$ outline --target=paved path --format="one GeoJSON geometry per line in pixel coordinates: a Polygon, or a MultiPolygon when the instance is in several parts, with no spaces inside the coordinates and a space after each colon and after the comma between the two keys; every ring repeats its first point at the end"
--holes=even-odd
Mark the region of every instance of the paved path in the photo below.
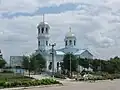
{"type": "Polygon", "coordinates": [[[99,81],[94,83],[84,82],[66,82],[64,86],[51,87],[41,88],[27,89],[25,90],[120,90],[120,80],[116,80],[110,81],[106,80],[108,81],[99,81]]]}

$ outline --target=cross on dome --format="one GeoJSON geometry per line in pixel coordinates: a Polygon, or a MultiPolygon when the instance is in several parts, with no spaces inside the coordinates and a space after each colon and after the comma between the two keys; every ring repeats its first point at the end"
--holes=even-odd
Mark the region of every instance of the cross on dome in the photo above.
{"type": "Polygon", "coordinates": [[[69,31],[66,35],[65,37],[75,37],[74,33],[72,32],[71,27],[69,27],[69,31]]]}
{"type": "Polygon", "coordinates": [[[73,32],[71,30],[71,26],[70,28],[69,26],[70,32],[73,32]]]}
{"type": "Polygon", "coordinates": [[[43,22],[45,22],[45,17],[44,19],[45,15],[43,13],[43,22]]]}
{"type": "Polygon", "coordinates": [[[41,21],[38,25],[38,29],[40,27],[45,27],[43,26],[48,27],[50,28],[48,23],[46,22],[45,21],[45,14],[43,14],[42,17],[42,23],[41,21]]]}

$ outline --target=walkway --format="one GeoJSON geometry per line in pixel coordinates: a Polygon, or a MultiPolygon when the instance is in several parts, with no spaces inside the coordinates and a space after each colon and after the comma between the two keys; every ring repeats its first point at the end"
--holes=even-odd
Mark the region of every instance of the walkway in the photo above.
{"type": "Polygon", "coordinates": [[[119,87],[120,83],[120,80],[116,80],[112,81],[106,80],[108,81],[99,81],[94,83],[82,82],[69,82],[67,85],[63,86],[51,87],[41,88],[27,89],[28,90],[120,90],[120,85],[119,87]]]}

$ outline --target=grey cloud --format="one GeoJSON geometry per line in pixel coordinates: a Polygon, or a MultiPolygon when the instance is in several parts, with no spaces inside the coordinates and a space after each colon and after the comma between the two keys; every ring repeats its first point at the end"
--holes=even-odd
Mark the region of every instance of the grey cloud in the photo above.
{"type": "MultiPolygon", "coordinates": [[[[119,55],[119,51],[118,51],[120,44],[119,37],[119,31],[120,29],[119,24],[114,23],[116,22],[109,23],[109,21],[116,20],[117,20],[116,15],[118,13],[115,11],[110,9],[112,8],[108,6],[110,5],[103,4],[103,8],[96,5],[95,8],[96,6],[95,10],[92,6],[91,10],[88,10],[91,8],[87,7],[87,6],[83,8],[83,11],[79,10],[77,11],[73,11],[65,12],[57,14],[47,14],[45,18],[45,21],[49,23],[51,28],[50,31],[51,38],[50,42],[56,42],[57,44],[56,48],[59,48],[64,47],[64,37],[67,31],[68,32],[69,31],[69,27],[71,27],[73,32],[76,34],[77,40],[77,47],[80,48],[89,48],[93,53],[97,53],[97,55],[95,56],[102,58],[109,58],[113,55],[119,55]],[[109,14],[112,13],[115,12],[116,14],[109,14]],[[113,49],[117,49],[116,53],[115,50],[113,49]],[[110,52],[112,50],[115,52],[110,52]]],[[[0,47],[5,55],[5,57],[9,57],[11,55],[21,55],[25,53],[26,52],[31,52],[37,49],[37,25],[41,20],[42,22],[42,17],[39,15],[36,15],[32,16],[23,16],[15,17],[10,19],[2,18],[0,20],[0,43],[0,47]],[[13,41],[14,43],[14,44],[12,43],[13,41]],[[5,43],[8,42],[10,43],[5,43]],[[3,34],[4,32],[4,36],[3,34]]],[[[95,1],[92,5],[90,2],[90,5],[94,6],[95,1]]],[[[55,1],[53,0],[54,3],[56,3],[56,0],[55,1]]],[[[74,0],[70,0],[71,2],[74,0]]],[[[93,1],[95,0],[91,0],[93,1]]]]}

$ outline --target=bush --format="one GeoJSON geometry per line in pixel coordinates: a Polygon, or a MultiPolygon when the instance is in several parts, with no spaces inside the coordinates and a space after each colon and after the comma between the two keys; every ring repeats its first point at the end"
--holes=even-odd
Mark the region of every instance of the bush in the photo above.
{"type": "Polygon", "coordinates": [[[66,79],[65,76],[66,75],[56,74],[54,76],[55,78],[66,79]]]}
{"type": "Polygon", "coordinates": [[[120,79],[120,74],[112,74],[113,79],[120,79]]]}
{"type": "Polygon", "coordinates": [[[25,80],[21,81],[7,82],[1,81],[0,83],[0,87],[5,88],[16,87],[20,87],[20,86],[24,87],[33,86],[44,85],[57,84],[61,84],[61,83],[55,80],[51,79],[43,79],[41,80],[29,80],[23,81],[25,80]]]}
{"type": "Polygon", "coordinates": [[[3,70],[2,73],[15,73],[13,71],[3,70]]]}

